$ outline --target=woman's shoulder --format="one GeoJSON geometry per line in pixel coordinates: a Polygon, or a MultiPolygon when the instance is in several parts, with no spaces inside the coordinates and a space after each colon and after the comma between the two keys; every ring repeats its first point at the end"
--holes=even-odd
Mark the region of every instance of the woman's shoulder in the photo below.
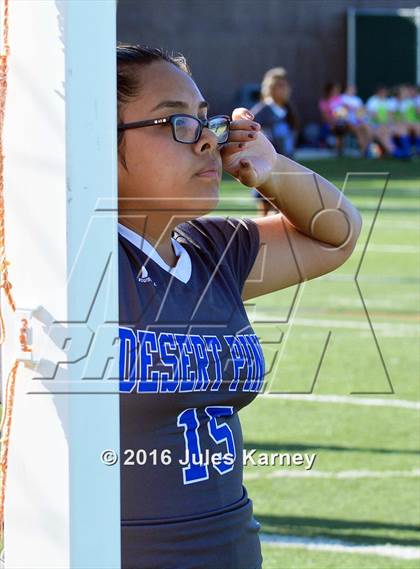
{"type": "Polygon", "coordinates": [[[260,239],[258,226],[254,219],[246,217],[241,217],[204,216],[179,224],[175,229],[175,239],[181,242],[187,242],[199,248],[202,254],[211,265],[220,265],[227,268],[231,278],[237,282],[240,292],[258,253],[260,245],[260,239]]]}
{"type": "Polygon", "coordinates": [[[228,216],[203,216],[179,224],[174,231],[174,236],[176,240],[180,240],[184,239],[199,247],[213,247],[224,250],[228,245],[234,241],[237,235],[239,239],[243,234],[248,234],[251,239],[256,237],[256,233],[258,229],[253,219],[228,216]]]}
{"type": "Polygon", "coordinates": [[[271,105],[266,101],[262,101],[250,110],[254,115],[254,120],[261,123],[261,124],[272,121],[273,119],[277,118],[276,114],[271,105]]]}

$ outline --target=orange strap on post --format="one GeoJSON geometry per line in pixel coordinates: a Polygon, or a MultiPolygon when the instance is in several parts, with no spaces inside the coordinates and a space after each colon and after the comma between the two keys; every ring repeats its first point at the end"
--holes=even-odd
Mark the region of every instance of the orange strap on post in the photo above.
{"type": "MultiPolygon", "coordinates": [[[[0,271],[1,281],[0,285],[12,310],[17,310],[11,292],[12,287],[8,275],[8,267],[9,263],[6,258],[5,243],[4,187],[3,129],[4,123],[7,87],[7,77],[9,49],[8,38],[8,16],[9,0],[3,0],[2,28],[3,38],[2,53],[0,53],[0,271]]],[[[19,362],[17,358],[8,376],[5,393],[3,399],[3,410],[0,428],[1,433],[0,466],[1,483],[0,488],[0,539],[3,539],[4,531],[4,506],[10,433],[14,398],[15,383],[19,362]]],[[[26,340],[27,322],[22,322],[20,333],[20,341],[22,349],[29,350],[26,340]]],[[[5,327],[0,305],[0,345],[5,341],[5,327]]]]}

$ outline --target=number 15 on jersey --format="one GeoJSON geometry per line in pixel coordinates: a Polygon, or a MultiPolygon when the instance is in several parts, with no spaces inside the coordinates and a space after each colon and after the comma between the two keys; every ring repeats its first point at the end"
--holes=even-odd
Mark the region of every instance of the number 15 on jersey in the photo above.
{"type": "Polygon", "coordinates": [[[201,448],[198,430],[199,430],[200,422],[198,418],[197,408],[190,408],[183,411],[177,416],[177,426],[183,427],[184,431],[185,449],[185,460],[180,463],[185,465],[182,470],[183,472],[183,480],[184,484],[189,484],[207,480],[209,476],[208,468],[210,465],[215,468],[220,475],[225,474],[233,469],[236,456],[236,452],[234,439],[232,431],[226,422],[218,422],[217,418],[233,415],[234,411],[232,406],[206,406],[204,410],[208,418],[207,426],[210,437],[219,445],[223,445],[220,452],[210,457],[208,453],[203,454],[201,448]]]}

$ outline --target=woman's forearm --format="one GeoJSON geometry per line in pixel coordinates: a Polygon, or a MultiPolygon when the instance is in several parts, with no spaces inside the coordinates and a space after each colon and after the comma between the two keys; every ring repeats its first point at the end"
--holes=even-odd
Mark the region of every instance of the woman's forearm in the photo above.
{"type": "Polygon", "coordinates": [[[298,230],[311,237],[329,244],[337,246],[347,244],[350,239],[355,244],[361,229],[362,221],[359,212],[337,187],[318,174],[286,157],[278,154],[275,166],[269,179],[257,189],[275,205],[298,230]]]}

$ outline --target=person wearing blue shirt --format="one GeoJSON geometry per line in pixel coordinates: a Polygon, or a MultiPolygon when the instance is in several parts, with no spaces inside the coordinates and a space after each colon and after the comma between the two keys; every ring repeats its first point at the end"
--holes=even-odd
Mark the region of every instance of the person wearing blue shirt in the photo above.
{"type": "Polygon", "coordinates": [[[118,151],[119,396],[120,460],[121,546],[121,569],[261,569],[263,563],[259,534],[261,523],[253,516],[253,503],[243,483],[243,436],[238,412],[253,401],[264,388],[265,372],[262,346],[248,318],[243,302],[322,275],[342,265],[352,253],[362,226],[359,212],[340,191],[320,175],[277,153],[247,108],[238,108],[230,115],[207,116],[208,105],[193,79],[185,60],[155,48],[122,44],[117,47],[118,151]],[[228,217],[212,214],[219,203],[222,172],[276,200],[280,213],[263,219],[228,217]]]}
{"type": "MultiPolygon", "coordinates": [[[[292,158],[294,153],[298,127],[298,121],[297,116],[290,102],[291,92],[291,86],[285,69],[281,67],[277,67],[269,70],[265,73],[261,86],[261,101],[250,109],[256,119],[261,125],[262,131],[272,144],[277,152],[288,157],[292,158]]],[[[259,212],[263,215],[267,215],[269,211],[275,211],[274,206],[255,189],[250,192],[257,200],[259,212]]]]}

